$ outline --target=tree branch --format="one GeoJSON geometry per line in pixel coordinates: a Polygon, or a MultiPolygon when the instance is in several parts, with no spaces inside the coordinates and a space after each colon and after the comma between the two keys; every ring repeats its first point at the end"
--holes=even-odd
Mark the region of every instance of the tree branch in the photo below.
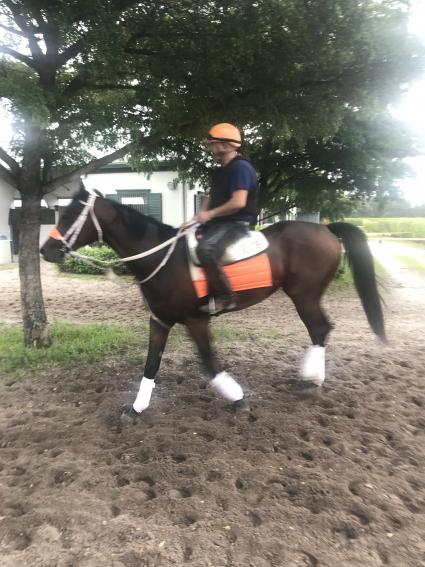
{"type": "Polygon", "coordinates": [[[0,45],[0,53],[4,53],[11,56],[12,57],[33,68],[34,68],[33,62],[32,59],[6,46],[2,45],[0,45]]]}
{"type": "Polygon", "coordinates": [[[0,163],[0,179],[4,180],[4,181],[14,188],[17,188],[17,180],[15,176],[6,168],[2,165],[0,163]]]}
{"type": "Polygon", "coordinates": [[[20,167],[18,163],[1,147],[0,148],[0,160],[7,164],[11,171],[13,175],[17,176],[18,175],[20,171],[20,167]]]}
{"type": "Polygon", "coordinates": [[[74,43],[66,48],[65,50],[58,54],[57,59],[59,66],[61,66],[71,59],[75,57],[80,53],[83,43],[83,38],[81,38],[74,43]]]}
{"type": "Polygon", "coordinates": [[[70,82],[65,88],[62,94],[65,96],[70,96],[74,95],[83,89],[87,89],[99,91],[114,90],[135,90],[139,88],[138,85],[134,85],[104,84],[99,84],[91,83],[82,79],[78,75],[70,81],[70,82]]]}
{"type": "MultiPolygon", "coordinates": [[[[78,179],[82,176],[100,168],[101,167],[127,155],[134,144],[130,143],[109,154],[94,160],[83,166],[73,171],[63,175],[47,183],[44,187],[43,193],[46,194],[51,192],[63,185],[78,179]]],[[[147,143],[152,137],[147,137],[145,139],[147,143]]]]}
{"type": "Polygon", "coordinates": [[[11,27],[9,27],[3,24],[0,24],[0,28],[4,29],[5,30],[10,33],[26,38],[26,34],[19,30],[11,27]]]}

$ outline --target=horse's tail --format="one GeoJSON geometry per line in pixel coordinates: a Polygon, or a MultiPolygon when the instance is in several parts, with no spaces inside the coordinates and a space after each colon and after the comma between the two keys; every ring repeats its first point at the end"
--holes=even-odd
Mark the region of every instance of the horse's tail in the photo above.
{"type": "Polygon", "coordinates": [[[365,234],[356,226],[348,223],[337,222],[327,225],[327,228],[336,236],[342,240],[350,267],[353,275],[354,283],[367,317],[369,323],[373,331],[384,343],[386,339],[382,306],[382,301],[378,291],[373,259],[365,234]]]}

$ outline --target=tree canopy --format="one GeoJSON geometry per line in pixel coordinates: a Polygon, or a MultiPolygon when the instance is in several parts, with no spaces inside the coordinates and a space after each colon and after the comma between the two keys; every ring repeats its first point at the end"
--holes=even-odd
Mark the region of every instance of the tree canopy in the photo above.
{"type": "Polygon", "coordinates": [[[356,127],[354,114],[361,110],[365,121],[384,111],[387,105],[397,99],[403,88],[423,68],[423,51],[406,32],[406,2],[369,0],[360,3],[337,0],[318,0],[208,1],[195,6],[187,0],[160,3],[112,0],[91,2],[55,0],[5,0],[2,9],[5,34],[0,51],[7,55],[1,61],[0,96],[8,102],[16,119],[13,158],[22,158],[25,145],[32,139],[42,140],[41,178],[47,191],[57,186],[52,181],[59,173],[83,167],[102,151],[112,154],[112,159],[130,151],[139,158],[156,156],[161,151],[194,162],[201,157],[193,148],[213,121],[232,121],[244,128],[251,144],[271,145],[284,153],[294,151],[295,167],[300,163],[300,153],[327,145],[334,134],[346,137],[348,124],[356,127]],[[147,148],[147,134],[155,137],[147,148]],[[119,154],[109,151],[123,147],[119,154]]]}

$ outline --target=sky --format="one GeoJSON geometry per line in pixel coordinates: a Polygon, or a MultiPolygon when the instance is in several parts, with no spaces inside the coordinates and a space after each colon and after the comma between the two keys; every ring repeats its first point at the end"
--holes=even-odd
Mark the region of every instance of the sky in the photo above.
{"type": "MultiPolygon", "coordinates": [[[[425,152],[425,75],[412,85],[401,104],[394,109],[395,116],[410,126],[411,129],[420,140],[423,151],[425,152]]],[[[414,158],[410,158],[406,160],[415,172],[415,176],[400,181],[399,186],[405,197],[412,205],[416,205],[425,204],[425,154],[414,158]]],[[[419,36],[425,44],[425,0],[414,0],[412,3],[412,10],[409,23],[409,31],[419,36]]]]}
{"type": "MultiPolygon", "coordinates": [[[[423,151],[425,151],[425,75],[412,84],[401,103],[393,109],[393,114],[399,119],[409,125],[412,131],[420,140],[423,151]]],[[[412,205],[418,205],[425,204],[425,153],[423,155],[406,159],[414,172],[414,176],[399,181],[398,185],[404,196],[412,205]]],[[[425,0],[412,0],[411,15],[409,25],[409,31],[419,36],[425,44],[425,0]]],[[[10,118],[0,104],[0,145],[6,149],[12,133],[10,118]]]]}

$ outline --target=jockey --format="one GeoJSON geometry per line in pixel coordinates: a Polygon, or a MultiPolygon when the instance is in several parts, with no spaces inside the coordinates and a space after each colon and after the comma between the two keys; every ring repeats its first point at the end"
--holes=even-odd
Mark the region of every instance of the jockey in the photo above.
{"type": "Polygon", "coordinates": [[[209,292],[211,299],[208,306],[200,308],[214,315],[226,310],[230,310],[236,307],[236,301],[227,278],[219,264],[226,247],[240,238],[246,233],[248,227],[255,224],[256,218],[257,182],[257,174],[251,163],[240,155],[237,150],[241,145],[241,133],[234,125],[226,123],[215,124],[210,130],[207,143],[214,160],[220,167],[213,171],[210,193],[206,204],[195,216],[195,220],[202,224],[201,232],[202,236],[197,248],[197,254],[201,264],[205,271],[209,285],[209,292]]]}

